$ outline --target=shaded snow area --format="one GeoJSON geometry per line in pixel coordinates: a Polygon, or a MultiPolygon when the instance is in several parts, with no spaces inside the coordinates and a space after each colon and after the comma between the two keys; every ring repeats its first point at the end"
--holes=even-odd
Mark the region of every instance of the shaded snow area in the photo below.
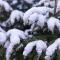
{"type": "MultiPolygon", "coordinates": [[[[17,53],[15,52],[22,50],[21,55],[23,56],[24,60],[28,58],[29,59],[30,54],[32,54],[31,52],[35,51],[36,52],[35,56],[36,54],[37,58],[36,60],[39,60],[41,56],[46,60],[54,60],[53,57],[53,56],[56,52],[56,51],[60,50],[60,37],[59,39],[60,35],[60,0],[56,0],[58,1],[56,3],[55,0],[0,0],[0,46],[2,46],[5,50],[5,55],[4,55],[6,59],[7,60],[11,60],[11,56],[15,54],[17,53]],[[57,39],[54,38],[55,36],[55,34],[57,39]],[[41,38],[41,35],[45,35],[43,36],[41,38]],[[48,37],[44,36],[47,35],[48,35],[48,37]],[[43,54],[44,52],[44,56],[42,56],[43,54]],[[51,38],[52,35],[53,38],[51,38]],[[4,17],[4,21],[3,19],[4,17]],[[49,40],[51,41],[48,41],[49,40]]],[[[14,59],[16,58],[16,55],[13,60],[17,60],[18,59],[14,59]]]]}

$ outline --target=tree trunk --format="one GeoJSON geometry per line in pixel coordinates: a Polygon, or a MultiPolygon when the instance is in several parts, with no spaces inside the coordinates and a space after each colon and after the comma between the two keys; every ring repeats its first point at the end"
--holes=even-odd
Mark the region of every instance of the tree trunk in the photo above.
{"type": "Polygon", "coordinates": [[[57,0],[55,0],[55,4],[54,11],[54,17],[56,14],[57,4],[57,0]]]}

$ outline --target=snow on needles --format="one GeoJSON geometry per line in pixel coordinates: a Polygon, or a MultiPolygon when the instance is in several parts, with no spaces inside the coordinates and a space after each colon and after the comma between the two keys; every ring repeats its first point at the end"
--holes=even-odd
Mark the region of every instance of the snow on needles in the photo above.
{"type": "MultiPolygon", "coordinates": [[[[60,0],[58,0],[57,3],[56,13],[60,11],[60,0]]],[[[51,1],[50,2],[50,6],[54,8],[55,6],[55,1],[53,0],[51,1]]]]}
{"type": "Polygon", "coordinates": [[[43,54],[41,53],[47,49],[47,45],[46,42],[45,42],[41,40],[40,40],[36,42],[36,50],[39,57],[41,56],[39,55],[43,54]]]}
{"type": "Polygon", "coordinates": [[[35,23],[36,20],[38,20],[38,13],[33,13],[35,14],[30,15],[30,17],[29,17],[27,22],[29,25],[35,23]]]}
{"type": "Polygon", "coordinates": [[[50,60],[52,56],[59,47],[59,51],[60,49],[60,38],[59,38],[57,39],[56,39],[54,43],[49,46],[46,51],[46,53],[45,60],[50,60]]]}
{"type": "MultiPolygon", "coordinates": [[[[11,30],[7,31],[7,37],[9,37],[10,38],[10,43],[9,43],[9,46],[7,46],[7,50],[6,50],[6,60],[10,60],[11,53],[13,52],[13,48],[16,44],[20,44],[20,41],[21,39],[27,39],[26,35],[25,34],[23,31],[17,29],[11,29],[11,30]]],[[[8,45],[8,44],[7,45],[8,45]]]]}
{"type": "Polygon", "coordinates": [[[4,7],[5,11],[8,12],[12,11],[13,9],[12,8],[8,3],[8,2],[1,0],[0,1],[0,6],[4,7]]]}
{"type": "MultiPolygon", "coordinates": [[[[46,7],[34,7],[30,9],[24,13],[23,20],[25,24],[27,24],[29,19],[28,19],[31,15],[35,13],[44,15],[48,12],[48,8],[46,7]]],[[[33,16],[33,18],[34,18],[34,17],[33,16]]]]}
{"type": "Polygon", "coordinates": [[[54,54],[56,49],[57,49],[57,45],[53,43],[53,44],[48,47],[46,51],[46,54],[45,59],[48,60],[50,60],[46,57],[49,57],[51,59],[50,57],[54,54]]]}
{"type": "Polygon", "coordinates": [[[59,29],[58,25],[59,21],[59,19],[52,17],[50,17],[47,22],[48,30],[50,30],[53,34],[54,32],[54,28],[56,25],[59,29]]]}
{"type": "Polygon", "coordinates": [[[36,43],[36,41],[35,41],[28,43],[24,49],[23,53],[24,57],[27,57],[28,55],[32,50],[36,43]]]}
{"type": "Polygon", "coordinates": [[[6,32],[0,32],[0,45],[2,45],[3,46],[7,39],[7,37],[6,32]]]}
{"type": "Polygon", "coordinates": [[[37,20],[37,25],[41,27],[41,29],[42,29],[47,21],[47,17],[43,15],[39,15],[38,22],[37,20]]]}
{"type": "Polygon", "coordinates": [[[24,49],[23,54],[24,57],[26,58],[30,52],[31,52],[34,46],[36,46],[36,50],[39,57],[40,57],[41,54],[43,50],[46,50],[47,46],[45,42],[41,40],[37,41],[35,41],[28,43],[24,49]]]}
{"type": "Polygon", "coordinates": [[[0,45],[2,45],[3,46],[7,39],[7,35],[5,31],[6,30],[3,30],[0,26],[0,45]]]}
{"type": "Polygon", "coordinates": [[[8,27],[12,26],[16,21],[19,22],[20,21],[21,22],[23,18],[24,13],[21,11],[17,10],[13,10],[11,13],[9,18],[4,22],[0,23],[1,26],[8,27]]]}
{"type": "Polygon", "coordinates": [[[20,21],[20,19],[24,19],[23,18],[24,13],[21,11],[17,10],[13,10],[11,13],[10,17],[10,21],[12,25],[14,24],[15,20],[20,21]]]}
{"type": "MultiPolygon", "coordinates": [[[[27,40],[31,41],[28,39],[33,37],[31,36],[33,36],[35,31],[39,28],[40,29],[41,27],[41,31],[43,28],[45,33],[45,29],[46,31],[47,29],[52,32],[53,35],[54,31],[55,26],[59,31],[60,33],[60,20],[54,17],[49,17],[52,16],[48,13],[52,13],[53,16],[54,13],[55,1],[46,0],[42,0],[35,2],[35,0],[29,0],[31,1],[27,0],[20,0],[22,1],[15,0],[11,1],[12,3],[9,2],[8,4],[8,2],[4,0],[0,0],[0,6],[4,9],[3,12],[8,12],[6,13],[11,12],[9,19],[7,16],[8,19],[2,22],[1,20],[0,25],[1,26],[0,29],[0,45],[2,45],[5,49],[6,47],[6,60],[10,60],[11,55],[14,50],[14,48],[17,44],[18,45],[16,49],[16,52],[19,48],[24,47],[23,43],[21,43],[21,41],[25,41],[27,40]],[[17,26],[13,23],[19,22],[18,23],[17,27],[21,26],[19,25],[20,21],[23,21],[24,26],[23,24],[22,29],[24,29],[24,32],[23,30],[19,30],[19,29],[14,28],[13,27],[17,26]],[[28,7],[27,9],[30,8],[29,10],[28,9],[25,13],[21,11],[17,10],[13,10],[15,8],[14,5],[15,7],[15,3],[18,10],[18,7],[21,7],[23,11],[23,9],[25,9],[27,7],[28,7]],[[25,31],[24,27],[25,29],[25,24],[26,26],[28,25],[30,26],[31,25],[30,29],[26,29],[25,31]],[[6,30],[8,30],[7,32],[2,29],[2,28],[6,29],[6,27],[10,27],[6,30]],[[29,5],[27,6],[25,8],[24,7],[25,5],[29,5]],[[13,29],[10,29],[11,26],[14,26],[12,27],[13,29]],[[47,25],[48,26],[45,26],[45,22],[47,25]],[[31,9],[30,7],[31,4],[32,8],[31,9]],[[38,7],[33,7],[36,6],[38,7]],[[14,8],[12,8],[13,6],[14,8]],[[44,6],[41,6],[42,5],[44,6]],[[29,35],[30,34],[32,35],[29,35]]],[[[52,55],[54,54],[57,49],[59,49],[60,51],[60,38],[57,39],[53,42],[55,43],[53,43],[47,47],[47,43],[45,41],[41,40],[36,40],[31,42],[27,42],[29,43],[25,46],[23,53],[24,58],[25,58],[30,54],[34,47],[35,47],[37,54],[38,58],[37,56],[38,60],[39,60],[40,55],[41,57],[42,52],[46,53],[45,60],[51,60],[52,55]]],[[[56,13],[57,12],[59,12],[60,10],[60,1],[57,1],[56,13]]],[[[33,39],[35,39],[34,36],[33,39]]]]}

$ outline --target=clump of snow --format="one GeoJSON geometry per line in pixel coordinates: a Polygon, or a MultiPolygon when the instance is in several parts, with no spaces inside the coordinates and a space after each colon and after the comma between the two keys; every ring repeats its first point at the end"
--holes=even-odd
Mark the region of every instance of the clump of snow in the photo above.
{"type": "Polygon", "coordinates": [[[56,43],[59,50],[60,50],[60,38],[57,38],[54,43],[56,43]]]}
{"type": "Polygon", "coordinates": [[[5,41],[6,43],[7,37],[6,32],[0,32],[0,45],[4,45],[5,41]]]}
{"type": "Polygon", "coordinates": [[[30,28],[33,32],[33,30],[37,30],[38,28],[38,27],[42,29],[47,21],[47,19],[49,16],[49,8],[47,7],[32,7],[32,8],[25,12],[23,17],[24,25],[29,24],[27,25],[31,25],[31,28],[30,28]]]}
{"type": "Polygon", "coordinates": [[[59,19],[53,18],[55,17],[50,17],[47,22],[48,30],[50,30],[53,34],[54,32],[54,28],[57,24],[58,21],[59,23],[59,19]]]}
{"type": "Polygon", "coordinates": [[[7,40],[4,45],[4,48],[7,48],[9,46],[10,42],[10,41],[7,40]]]}
{"type": "Polygon", "coordinates": [[[11,43],[6,50],[6,60],[10,60],[11,53],[13,52],[14,43],[11,43]]]}
{"type": "Polygon", "coordinates": [[[13,10],[11,13],[9,18],[5,21],[1,23],[0,24],[1,26],[5,27],[9,27],[13,25],[14,25],[15,21],[19,22],[20,21],[21,22],[23,18],[24,13],[21,11],[17,10],[13,10]]]}
{"type": "Polygon", "coordinates": [[[32,50],[36,43],[36,41],[35,41],[28,43],[24,49],[23,54],[24,58],[25,56],[25,59],[32,50]]]}
{"type": "Polygon", "coordinates": [[[39,14],[37,18],[33,24],[32,24],[30,29],[33,31],[34,30],[35,31],[39,28],[43,29],[42,28],[46,25],[45,24],[47,21],[47,15],[45,15],[39,14]]]}
{"type": "Polygon", "coordinates": [[[17,10],[13,10],[11,13],[10,17],[10,21],[12,25],[14,24],[15,20],[20,21],[20,19],[24,19],[23,18],[24,13],[21,11],[17,10]]]}
{"type": "Polygon", "coordinates": [[[41,40],[36,40],[38,41],[35,41],[28,43],[24,49],[23,54],[23,55],[25,59],[32,50],[34,46],[36,46],[36,50],[39,58],[42,53],[43,50],[44,52],[47,48],[47,47],[46,43],[41,40]]]}
{"type": "MultiPolygon", "coordinates": [[[[34,15],[32,16],[34,18],[35,15],[37,20],[37,13],[39,15],[39,14],[45,15],[48,12],[48,8],[47,7],[33,7],[24,13],[23,20],[24,21],[24,24],[27,24],[29,22],[29,17],[31,20],[32,18],[30,18],[30,17],[33,13],[34,15]],[[35,14],[34,13],[35,13],[35,14]]],[[[33,19],[34,21],[35,19],[33,19]]]]}
{"type": "Polygon", "coordinates": [[[30,16],[28,19],[28,21],[29,25],[35,23],[36,20],[38,20],[38,15],[40,14],[37,13],[35,13],[31,15],[30,16]]]}
{"type": "Polygon", "coordinates": [[[19,38],[26,39],[26,35],[28,34],[25,34],[25,32],[21,30],[19,30],[15,28],[14,29],[8,30],[7,35],[8,36],[12,35],[11,36],[11,40],[15,35],[17,39],[17,36],[19,38]],[[17,32],[18,32],[18,33],[17,34],[17,32]]]}
{"type": "Polygon", "coordinates": [[[8,47],[7,45],[6,56],[6,60],[9,60],[12,52],[13,52],[13,49],[16,44],[20,44],[20,40],[23,39],[27,39],[25,32],[21,31],[23,30],[14,29],[10,29],[12,30],[8,30],[7,33],[7,37],[11,38],[10,39],[10,42],[8,47]]]}
{"type": "Polygon", "coordinates": [[[40,40],[36,42],[36,50],[38,57],[37,56],[38,60],[41,55],[43,51],[44,53],[47,48],[47,46],[46,42],[45,42],[41,40],[40,40]]]}
{"type": "Polygon", "coordinates": [[[56,39],[54,43],[49,46],[46,51],[46,53],[45,60],[50,60],[52,56],[59,47],[60,49],[60,38],[56,39]]]}
{"type": "Polygon", "coordinates": [[[42,29],[47,21],[47,20],[46,16],[42,15],[39,15],[38,22],[37,20],[37,25],[41,27],[41,29],[42,29]]]}
{"type": "MultiPolygon", "coordinates": [[[[60,1],[58,0],[57,3],[56,13],[60,11],[60,1]]],[[[55,1],[50,1],[50,6],[54,8],[55,6],[55,1]]]]}
{"type": "Polygon", "coordinates": [[[53,44],[49,46],[46,51],[46,55],[45,59],[48,60],[50,60],[46,57],[51,57],[55,52],[55,51],[57,48],[57,44],[53,44]]]}
{"type": "Polygon", "coordinates": [[[13,10],[12,8],[8,3],[8,2],[1,0],[0,1],[0,6],[4,7],[5,11],[9,12],[13,10]]]}

